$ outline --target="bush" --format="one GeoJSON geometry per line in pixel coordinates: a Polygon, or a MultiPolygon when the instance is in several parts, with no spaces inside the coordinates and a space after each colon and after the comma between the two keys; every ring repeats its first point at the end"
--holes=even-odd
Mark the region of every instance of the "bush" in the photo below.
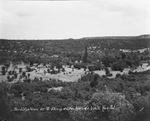
{"type": "Polygon", "coordinates": [[[117,62],[116,62],[112,64],[111,69],[115,71],[121,71],[122,72],[124,68],[125,67],[123,63],[117,62]]]}
{"type": "Polygon", "coordinates": [[[2,68],[2,72],[1,70],[3,76],[4,75],[6,74],[6,69],[3,65],[2,68]]]}
{"type": "Polygon", "coordinates": [[[95,66],[88,66],[89,71],[95,71],[96,70],[95,66]]]}
{"type": "Polygon", "coordinates": [[[108,68],[106,67],[105,69],[106,75],[107,77],[110,73],[110,72],[108,68]]]}
{"type": "Polygon", "coordinates": [[[121,74],[117,73],[116,76],[116,78],[121,77],[121,74]]]}
{"type": "Polygon", "coordinates": [[[92,88],[97,86],[98,84],[98,80],[94,80],[90,82],[90,85],[92,88]]]}
{"type": "Polygon", "coordinates": [[[82,63],[76,63],[75,65],[74,63],[74,68],[81,69],[82,68],[86,68],[86,65],[82,63]]]}
{"type": "Polygon", "coordinates": [[[33,70],[28,66],[26,66],[27,72],[31,72],[33,70]]]}

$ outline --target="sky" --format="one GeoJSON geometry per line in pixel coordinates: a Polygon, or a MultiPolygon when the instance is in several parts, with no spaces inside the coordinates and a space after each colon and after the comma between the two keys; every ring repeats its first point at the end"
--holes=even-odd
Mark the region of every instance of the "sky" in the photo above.
{"type": "Polygon", "coordinates": [[[81,0],[72,0],[74,1],[66,0],[58,0],[60,1],[52,0],[53,1],[47,0],[43,1],[37,0],[16,0],[18,1],[12,0],[0,0],[0,39],[61,39],[74,38],[106,36],[135,36],[143,34],[150,34],[150,0],[81,0]]]}

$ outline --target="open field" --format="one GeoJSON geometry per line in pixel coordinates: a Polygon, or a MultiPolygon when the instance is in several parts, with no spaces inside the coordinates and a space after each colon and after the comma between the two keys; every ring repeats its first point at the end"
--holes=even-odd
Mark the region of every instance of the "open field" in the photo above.
{"type": "MultiPolygon", "coordinates": [[[[65,71],[65,72],[60,71],[62,72],[55,74],[51,74],[47,73],[47,69],[47,68],[43,66],[42,68],[38,68],[34,66],[31,68],[34,68],[34,71],[30,72],[26,72],[27,71],[26,68],[26,66],[30,66],[28,65],[23,63],[13,66],[13,65],[11,62],[9,69],[8,67],[8,71],[13,71],[13,70],[17,72],[18,76],[19,77],[12,82],[10,83],[12,83],[16,82],[20,80],[21,81],[23,81],[23,77],[22,79],[19,78],[21,74],[19,72],[19,68],[22,68],[22,72],[23,70],[27,75],[30,74],[30,78],[32,81],[35,77],[40,79],[41,76],[42,78],[42,80],[49,80],[54,79],[63,81],[68,82],[72,82],[77,81],[82,78],[81,77],[86,75],[88,72],[88,70],[84,70],[83,68],[79,69],[74,68],[73,70],[67,66],[64,67],[65,71]],[[45,71],[46,73],[44,73],[45,71]]],[[[112,72],[112,76],[107,78],[115,78],[116,76],[116,74],[128,74],[128,72],[132,70],[134,72],[142,72],[146,71],[150,69],[150,65],[149,65],[146,63],[142,64],[144,65],[138,67],[135,69],[134,70],[129,68],[125,68],[122,72],[118,71],[112,71],[111,68],[109,68],[110,72],[111,74],[112,72]]],[[[7,79],[8,73],[5,74],[7,75],[2,75],[1,73],[0,77],[0,82],[8,80],[7,79]]],[[[95,71],[93,72],[99,75],[102,76],[106,74],[105,70],[101,70],[97,71],[95,71]]],[[[3,65],[0,65],[0,67],[1,69],[3,65]]]]}

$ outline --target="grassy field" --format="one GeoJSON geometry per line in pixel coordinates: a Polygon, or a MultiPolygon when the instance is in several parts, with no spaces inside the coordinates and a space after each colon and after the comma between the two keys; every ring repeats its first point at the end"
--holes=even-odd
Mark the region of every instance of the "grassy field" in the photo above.
{"type": "MultiPolygon", "coordinates": [[[[19,81],[17,80],[23,81],[24,78],[20,79],[19,79],[21,74],[19,72],[19,68],[22,68],[22,72],[23,71],[27,73],[25,74],[30,74],[30,75],[29,79],[30,78],[32,81],[35,77],[40,79],[42,76],[42,80],[49,80],[54,79],[63,81],[68,82],[78,81],[79,79],[87,73],[88,73],[87,69],[86,72],[83,68],[79,69],[76,69],[76,68],[72,70],[72,68],[67,67],[69,66],[64,66],[65,72],[59,71],[61,72],[56,74],[44,73],[45,70],[47,73],[47,68],[43,66],[42,68],[38,68],[35,66],[33,66],[34,70],[30,72],[26,72],[26,68],[27,65],[28,67],[28,65],[23,63],[16,65],[15,66],[11,63],[6,74],[7,75],[2,75],[1,73],[0,78],[0,82],[5,81],[7,80],[8,72],[8,71],[12,71],[14,70],[16,71],[18,75],[17,79],[13,79],[15,80],[10,83],[13,83],[19,81]]],[[[126,68],[122,71],[124,72],[117,71],[113,71],[110,69],[109,69],[112,74],[112,76],[108,78],[115,78],[116,76],[116,74],[128,74],[128,72],[132,69],[128,68],[126,68]]],[[[142,64],[144,65],[140,66],[137,68],[131,71],[136,72],[142,72],[150,69],[150,66],[146,64],[142,64]]],[[[105,75],[105,70],[100,70],[98,71],[93,71],[96,73],[100,75],[101,76],[105,75]]],[[[1,69],[3,65],[0,65],[0,67],[1,69]]],[[[11,75],[10,76],[11,78],[11,75]]]]}

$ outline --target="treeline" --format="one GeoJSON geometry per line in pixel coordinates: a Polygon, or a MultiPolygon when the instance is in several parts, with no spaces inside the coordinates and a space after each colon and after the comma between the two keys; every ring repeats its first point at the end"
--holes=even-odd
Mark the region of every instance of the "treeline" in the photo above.
{"type": "MultiPolygon", "coordinates": [[[[87,48],[89,56],[91,62],[94,60],[101,59],[102,54],[103,55],[107,55],[111,52],[112,56],[117,53],[115,50],[126,49],[134,50],[146,48],[149,48],[150,44],[150,38],[136,37],[127,38],[129,37],[125,38],[86,38],[76,39],[56,40],[9,40],[5,40],[1,39],[0,42],[0,64],[7,63],[7,61],[23,61],[29,63],[32,61],[35,63],[48,63],[48,60],[52,60],[51,59],[54,55],[58,55],[59,59],[65,58],[70,60],[69,61],[81,60],[85,49],[85,44],[87,48]],[[94,46],[94,50],[90,50],[89,48],[93,48],[94,46]]],[[[147,53],[147,55],[142,57],[143,60],[147,60],[147,58],[150,58],[147,53]]]]}
{"type": "Polygon", "coordinates": [[[57,40],[53,41],[55,40],[5,40],[1,39],[0,42],[1,47],[0,49],[7,50],[13,49],[16,50],[20,51],[20,52],[26,49],[27,51],[31,50],[40,51],[44,46],[44,51],[50,50],[53,51],[53,49],[58,49],[61,51],[69,51],[71,50],[76,51],[80,51],[84,49],[84,45],[87,44],[90,46],[96,46],[100,47],[101,50],[104,50],[105,48],[110,49],[127,49],[134,50],[146,48],[149,48],[150,42],[150,38],[133,37],[129,38],[121,37],[123,38],[106,38],[96,38],[92,37],[94,38],[89,38],[73,39],[57,40]]]}

